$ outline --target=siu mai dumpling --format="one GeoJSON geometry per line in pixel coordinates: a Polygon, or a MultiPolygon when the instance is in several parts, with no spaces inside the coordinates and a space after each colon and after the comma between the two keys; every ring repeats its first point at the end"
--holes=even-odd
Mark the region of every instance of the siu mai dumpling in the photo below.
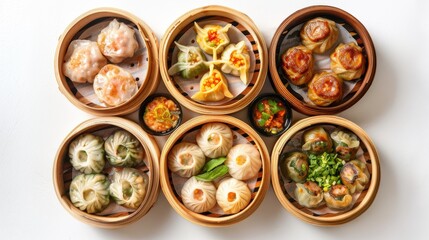
{"type": "Polygon", "coordinates": [[[301,29],[300,33],[302,44],[312,51],[316,53],[323,53],[329,49],[335,44],[338,39],[339,35],[339,31],[334,21],[324,18],[319,17],[309,21],[305,23],[301,29]]]}
{"type": "Polygon", "coordinates": [[[355,157],[360,145],[360,141],[356,135],[350,132],[337,129],[331,133],[331,137],[333,141],[334,145],[335,152],[337,153],[339,158],[345,161],[349,161],[350,160],[355,159],[355,157]]]}
{"type": "Polygon", "coordinates": [[[250,144],[237,144],[231,148],[227,156],[227,161],[226,159],[225,164],[229,169],[229,174],[236,179],[241,180],[247,180],[256,177],[258,173],[262,166],[262,163],[259,151],[257,149],[254,145],[250,144]]]}
{"type": "Polygon", "coordinates": [[[328,106],[335,102],[341,100],[343,91],[342,79],[338,77],[335,73],[329,72],[324,71],[319,74],[315,74],[311,81],[308,85],[308,90],[307,94],[309,99],[318,106],[328,106]]]}
{"type": "Polygon", "coordinates": [[[63,71],[64,75],[74,82],[79,83],[93,83],[95,77],[103,66],[107,65],[107,59],[102,55],[96,42],[93,42],[89,40],[73,40],[70,44],[64,57],[65,61],[63,65],[63,71]]]}
{"type": "Polygon", "coordinates": [[[100,102],[104,103],[108,106],[117,106],[127,101],[133,97],[137,93],[138,89],[138,85],[136,81],[132,75],[124,69],[118,66],[111,64],[109,64],[104,66],[96,76],[93,85],[94,91],[100,102]]]}
{"type": "Polygon", "coordinates": [[[172,76],[178,73],[185,79],[192,79],[205,72],[209,70],[208,63],[205,61],[207,60],[200,48],[192,46],[184,46],[176,42],[175,43],[179,50],[178,57],[178,62],[169,68],[168,73],[171,77],[172,76]]]}
{"type": "Polygon", "coordinates": [[[209,54],[213,55],[213,60],[217,60],[217,54],[220,54],[227,45],[228,45],[230,41],[229,37],[227,33],[229,29],[232,25],[228,24],[223,27],[219,25],[206,25],[202,28],[197,24],[199,23],[194,22],[194,29],[197,34],[196,40],[201,49],[205,52],[209,54]]]}
{"type": "Polygon", "coordinates": [[[313,208],[318,207],[321,203],[323,199],[323,192],[319,185],[317,183],[310,181],[308,181],[304,183],[298,183],[297,182],[295,191],[294,191],[297,202],[302,206],[309,208],[313,208]]]}
{"type": "Polygon", "coordinates": [[[321,154],[325,152],[329,152],[328,153],[332,151],[332,141],[329,136],[328,134],[323,127],[317,126],[306,130],[303,134],[303,143],[302,150],[305,152],[312,154],[317,154],[315,155],[321,154]]]}
{"type": "Polygon", "coordinates": [[[347,186],[350,191],[351,194],[354,194],[356,192],[360,192],[364,190],[370,179],[370,175],[366,165],[367,164],[359,160],[353,160],[349,162],[348,162],[343,166],[341,170],[340,175],[342,182],[345,186],[347,186]]]}
{"type": "Polygon", "coordinates": [[[233,143],[233,135],[231,130],[226,124],[220,123],[206,123],[200,129],[196,136],[196,141],[198,145],[207,157],[212,158],[225,157],[228,153],[232,147],[233,143]]]}
{"type": "Polygon", "coordinates": [[[97,213],[102,211],[110,204],[109,187],[110,183],[108,179],[105,175],[97,173],[99,174],[81,174],[73,178],[72,182],[71,182],[69,191],[70,199],[74,206],[78,208],[83,211],[90,213],[97,213]]]}
{"type": "Polygon", "coordinates": [[[137,138],[136,138],[128,132],[123,130],[118,130],[111,135],[107,138],[104,145],[106,153],[106,156],[112,166],[130,167],[134,167],[139,165],[143,163],[144,153],[143,147],[137,138]]]}
{"type": "Polygon", "coordinates": [[[90,134],[82,134],[72,141],[69,146],[69,155],[70,161],[73,167],[77,170],[81,172],[86,174],[95,173],[100,173],[103,169],[105,165],[104,148],[104,141],[101,137],[90,134]]]}
{"type": "Polygon", "coordinates": [[[330,55],[331,63],[330,65],[333,72],[337,74],[340,77],[345,80],[351,80],[360,78],[364,72],[365,68],[365,59],[362,53],[362,48],[353,42],[346,44],[341,43],[337,46],[334,52],[330,55]]]}
{"type": "Polygon", "coordinates": [[[284,177],[288,178],[295,182],[300,183],[304,183],[306,180],[308,173],[309,166],[308,162],[308,158],[307,155],[301,152],[288,152],[290,153],[286,153],[283,157],[283,161],[281,162],[280,169],[284,177]]]}
{"type": "Polygon", "coordinates": [[[115,171],[112,177],[112,181],[109,188],[110,194],[117,204],[121,205],[128,208],[136,209],[140,206],[143,201],[146,194],[147,182],[148,177],[143,173],[133,168],[124,168],[119,171],[115,171]]]}
{"type": "Polygon", "coordinates": [[[173,172],[177,174],[182,177],[191,177],[197,175],[203,167],[205,163],[206,159],[204,153],[199,146],[193,143],[186,142],[182,142],[177,144],[173,147],[169,153],[167,158],[168,168],[173,172]]]}
{"type": "Polygon", "coordinates": [[[219,101],[225,98],[225,97],[229,98],[233,98],[232,94],[228,88],[228,82],[220,71],[214,68],[213,63],[210,67],[210,71],[203,76],[200,81],[200,90],[192,96],[192,99],[201,101],[214,102],[219,101]]]}
{"type": "Polygon", "coordinates": [[[102,53],[110,62],[114,63],[118,63],[122,62],[126,58],[132,57],[137,50],[139,46],[135,36],[135,31],[124,23],[118,21],[115,19],[113,19],[106,28],[102,29],[98,36],[97,41],[99,47],[102,53]]]}
{"type": "Polygon", "coordinates": [[[300,45],[293,47],[289,48],[281,57],[282,61],[282,68],[287,76],[290,82],[295,85],[302,85],[308,83],[312,79],[314,62],[311,50],[310,50],[304,46],[300,45]]]}
{"type": "Polygon", "coordinates": [[[351,207],[353,202],[353,198],[350,193],[349,189],[346,186],[340,184],[332,186],[328,192],[324,192],[324,199],[328,207],[335,210],[347,210],[351,207]]]}
{"type": "Polygon", "coordinates": [[[235,44],[231,44],[226,47],[222,53],[221,59],[224,63],[221,68],[221,71],[225,73],[229,73],[236,76],[239,76],[241,81],[245,84],[248,84],[249,80],[248,77],[248,73],[250,66],[250,56],[247,48],[244,41],[240,41],[239,43],[235,44]]]}
{"type": "Polygon", "coordinates": [[[199,181],[194,177],[190,177],[185,183],[181,191],[181,195],[182,201],[186,208],[196,213],[206,212],[211,209],[216,205],[216,188],[212,182],[204,181],[199,181]]]}
{"type": "Polygon", "coordinates": [[[230,178],[223,180],[219,185],[216,194],[216,199],[218,204],[226,214],[233,214],[237,213],[246,207],[250,203],[251,197],[251,192],[246,183],[242,181],[238,180],[234,178],[230,178]]]}

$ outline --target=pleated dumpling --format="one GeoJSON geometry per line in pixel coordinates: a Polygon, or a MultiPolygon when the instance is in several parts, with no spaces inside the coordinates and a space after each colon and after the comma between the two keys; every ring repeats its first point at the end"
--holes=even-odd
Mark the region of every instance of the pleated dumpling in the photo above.
{"type": "Polygon", "coordinates": [[[233,143],[233,135],[231,130],[226,124],[220,123],[206,123],[200,129],[196,136],[196,141],[198,145],[207,157],[211,158],[215,158],[222,157],[226,156],[232,147],[233,143]]]}
{"type": "Polygon", "coordinates": [[[218,204],[226,214],[233,214],[237,213],[246,207],[250,203],[251,197],[251,192],[246,183],[243,182],[234,178],[230,178],[223,180],[219,185],[216,194],[216,199],[218,204]]]}
{"type": "Polygon", "coordinates": [[[347,210],[351,207],[353,202],[353,198],[350,193],[348,188],[346,186],[339,184],[332,186],[328,192],[324,192],[324,199],[328,207],[335,210],[347,210]]]}
{"type": "Polygon", "coordinates": [[[347,186],[350,191],[351,194],[354,194],[356,192],[360,192],[364,190],[370,179],[370,175],[366,165],[367,164],[359,160],[353,160],[349,162],[348,162],[343,166],[341,170],[340,175],[342,182],[345,186],[347,186]]]}
{"type": "Polygon", "coordinates": [[[70,161],[73,167],[81,172],[86,174],[95,173],[100,173],[103,169],[105,165],[104,148],[104,141],[101,137],[90,134],[82,134],[72,141],[69,146],[69,155],[70,161]]]}
{"type": "Polygon", "coordinates": [[[316,53],[323,53],[329,49],[335,44],[338,39],[339,35],[339,31],[334,21],[324,18],[318,17],[311,20],[305,23],[301,29],[300,34],[303,45],[309,49],[316,53]]]}
{"type": "Polygon", "coordinates": [[[356,135],[350,132],[337,129],[331,133],[331,137],[333,141],[335,151],[340,159],[347,161],[354,159],[355,159],[357,151],[358,151],[360,145],[360,141],[356,135]]]}
{"type": "Polygon", "coordinates": [[[194,29],[197,34],[196,40],[201,49],[205,52],[213,55],[213,60],[217,60],[217,54],[220,54],[223,50],[229,43],[230,41],[229,37],[227,33],[229,29],[232,25],[228,24],[223,27],[219,25],[206,25],[202,28],[197,24],[199,23],[194,22],[194,29]]]}
{"type": "Polygon", "coordinates": [[[107,57],[110,62],[114,63],[118,63],[122,62],[126,58],[132,57],[137,50],[139,46],[135,36],[135,31],[124,23],[119,22],[115,19],[113,19],[108,26],[101,30],[100,34],[98,35],[97,42],[100,49],[103,55],[107,57]]]}
{"type": "Polygon", "coordinates": [[[298,45],[290,48],[285,52],[281,55],[282,63],[282,68],[291,83],[295,85],[301,85],[306,84],[312,79],[313,75],[314,60],[313,58],[312,51],[306,47],[302,45],[298,45]]]}
{"type": "Polygon", "coordinates": [[[323,71],[319,74],[315,74],[312,79],[308,85],[308,90],[307,94],[309,99],[318,106],[328,106],[340,100],[341,100],[343,92],[343,80],[334,73],[332,72],[323,71]]]}
{"type": "Polygon", "coordinates": [[[221,71],[225,73],[229,73],[236,76],[239,76],[241,81],[245,84],[248,84],[249,80],[248,77],[248,73],[250,66],[250,56],[247,48],[244,41],[240,41],[239,43],[235,44],[231,44],[226,47],[222,53],[221,58],[224,63],[221,68],[221,71]]]}
{"type": "Polygon", "coordinates": [[[283,175],[285,177],[294,181],[295,182],[299,183],[303,183],[305,182],[308,175],[309,166],[308,159],[307,155],[301,152],[289,152],[283,156],[283,160],[281,163],[280,168],[283,175]]]}
{"type": "Polygon", "coordinates": [[[303,134],[303,143],[302,150],[311,154],[321,154],[325,152],[331,152],[332,150],[332,141],[329,135],[325,130],[323,127],[317,126],[306,130],[303,134]]]}
{"type": "Polygon", "coordinates": [[[93,42],[89,40],[73,40],[69,45],[66,53],[64,58],[63,71],[64,75],[74,82],[79,83],[93,83],[95,77],[101,68],[107,64],[107,59],[102,55],[96,42],[93,42]]]}
{"type": "Polygon", "coordinates": [[[140,206],[143,201],[147,191],[147,181],[148,177],[143,173],[133,168],[124,168],[119,171],[115,171],[112,177],[112,181],[109,188],[110,194],[113,198],[117,204],[124,206],[128,208],[136,209],[140,206]]]}
{"type": "Polygon", "coordinates": [[[69,189],[70,199],[74,206],[78,208],[83,211],[90,213],[97,213],[102,211],[108,206],[110,202],[109,191],[109,186],[110,182],[106,176],[102,174],[82,174],[73,178],[69,189]]]}
{"type": "Polygon", "coordinates": [[[137,166],[143,163],[144,151],[142,146],[138,139],[128,132],[124,130],[118,130],[108,137],[105,142],[105,146],[106,156],[112,166],[132,167],[137,166]]]}
{"type": "Polygon", "coordinates": [[[309,208],[314,208],[319,206],[323,199],[323,192],[322,190],[317,183],[310,181],[308,181],[304,183],[298,183],[297,182],[295,191],[294,191],[296,199],[300,205],[309,208]]]}
{"type": "Polygon", "coordinates": [[[177,144],[173,147],[169,153],[167,158],[168,168],[173,172],[177,174],[182,177],[191,177],[197,175],[203,167],[205,163],[206,158],[203,152],[199,146],[193,143],[186,142],[182,142],[177,144]]]}
{"type": "Polygon", "coordinates": [[[227,156],[227,161],[226,159],[225,164],[229,169],[229,174],[233,177],[239,180],[247,180],[252,178],[256,176],[261,168],[262,164],[261,158],[259,152],[255,146],[251,144],[238,144],[233,146],[229,152],[227,156]]]}
{"type": "Polygon", "coordinates": [[[213,63],[210,67],[210,71],[203,75],[200,81],[200,90],[192,96],[192,99],[202,101],[212,102],[219,101],[225,98],[225,97],[229,98],[233,98],[232,94],[228,88],[228,82],[220,71],[214,68],[213,63]]]}
{"type": "Polygon", "coordinates": [[[185,183],[181,191],[181,195],[182,201],[186,208],[194,212],[199,213],[205,212],[213,208],[216,204],[216,188],[212,182],[200,181],[194,177],[190,177],[185,183]]]}
{"type": "Polygon", "coordinates": [[[179,50],[177,63],[170,67],[168,74],[172,76],[180,72],[181,76],[186,79],[192,79],[205,72],[209,69],[208,64],[206,61],[207,60],[200,48],[192,46],[184,46],[176,42],[175,43],[179,50]]]}
{"type": "Polygon", "coordinates": [[[331,61],[330,65],[333,72],[335,73],[344,80],[351,80],[360,78],[364,72],[365,68],[365,59],[362,52],[362,48],[353,42],[345,44],[341,43],[337,46],[335,50],[330,56],[331,61]]]}

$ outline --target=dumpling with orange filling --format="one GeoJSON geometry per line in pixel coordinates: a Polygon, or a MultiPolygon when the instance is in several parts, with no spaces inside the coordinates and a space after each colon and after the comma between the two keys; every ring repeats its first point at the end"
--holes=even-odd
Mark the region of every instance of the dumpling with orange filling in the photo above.
{"type": "Polygon", "coordinates": [[[300,45],[288,49],[281,57],[282,61],[282,67],[288,78],[291,83],[295,85],[302,85],[308,83],[311,79],[313,75],[313,70],[314,62],[311,49],[310,51],[306,46],[300,45]]]}
{"type": "Polygon", "coordinates": [[[248,84],[248,73],[250,66],[250,57],[246,46],[244,41],[240,41],[240,42],[236,44],[232,44],[228,45],[222,53],[221,59],[225,62],[222,66],[221,71],[225,73],[229,73],[236,76],[239,76],[241,81],[245,84],[248,84]]]}
{"type": "Polygon", "coordinates": [[[194,21],[194,29],[197,34],[196,40],[201,49],[205,52],[213,55],[213,60],[217,60],[217,54],[220,54],[223,50],[230,42],[229,35],[228,37],[227,33],[232,24],[228,24],[223,27],[219,25],[206,25],[202,28],[194,21]]]}
{"type": "Polygon", "coordinates": [[[225,97],[230,98],[234,97],[228,88],[228,82],[220,71],[214,68],[213,63],[210,67],[210,71],[203,76],[200,82],[200,89],[197,93],[192,96],[192,99],[201,101],[205,101],[212,102],[219,101],[225,98],[225,97]]]}
{"type": "Polygon", "coordinates": [[[353,42],[345,44],[342,43],[337,46],[334,52],[330,55],[331,63],[331,70],[335,73],[340,77],[345,80],[351,80],[360,78],[364,72],[365,68],[365,59],[362,53],[362,48],[353,42]]]}
{"type": "Polygon", "coordinates": [[[333,103],[341,99],[343,90],[342,83],[342,79],[338,77],[335,73],[329,72],[321,72],[320,74],[316,74],[308,85],[308,91],[307,93],[310,100],[315,104],[319,106],[328,106],[333,103]]]}
{"type": "Polygon", "coordinates": [[[305,23],[301,29],[300,34],[302,40],[302,44],[311,50],[316,53],[323,53],[329,49],[335,44],[338,39],[339,35],[339,31],[334,21],[324,18],[319,17],[309,21],[305,23]]]}

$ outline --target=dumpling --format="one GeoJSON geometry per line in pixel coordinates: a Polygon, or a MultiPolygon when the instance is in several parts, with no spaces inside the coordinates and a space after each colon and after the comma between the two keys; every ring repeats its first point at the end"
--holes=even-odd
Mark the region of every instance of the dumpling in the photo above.
{"type": "Polygon", "coordinates": [[[341,78],[345,80],[351,80],[360,78],[364,72],[365,68],[365,59],[362,53],[362,48],[353,42],[346,44],[341,43],[337,46],[334,52],[330,56],[331,63],[330,64],[332,71],[338,75],[341,78]]]}
{"type": "Polygon", "coordinates": [[[217,54],[221,53],[225,47],[229,44],[230,40],[227,33],[229,29],[232,25],[228,24],[223,27],[219,25],[206,25],[202,28],[194,21],[194,29],[197,34],[196,40],[201,49],[205,52],[213,55],[213,60],[217,60],[217,54]]]}
{"type": "Polygon", "coordinates": [[[298,183],[304,183],[306,180],[308,174],[309,166],[308,159],[307,155],[301,152],[289,152],[283,156],[283,160],[280,166],[281,171],[284,176],[298,183]]]}
{"type": "Polygon", "coordinates": [[[182,177],[191,177],[197,175],[203,167],[205,163],[206,158],[203,152],[199,146],[193,143],[186,142],[182,142],[177,144],[173,147],[169,153],[167,158],[168,168],[173,172],[177,174],[182,177]]]}
{"type": "Polygon", "coordinates": [[[256,177],[258,173],[262,166],[262,163],[259,151],[257,149],[254,145],[250,144],[237,144],[231,148],[227,156],[227,161],[226,159],[225,164],[229,169],[229,174],[233,177],[239,180],[247,180],[256,177]]]}
{"type": "Polygon", "coordinates": [[[295,85],[301,85],[306,84],[312,79],[313,75],[313,70],[314,62],[311,50],[310,50],[304,46],[300,45],[293,47],[289,48],[281,57],[282,61],[282,68],[287,76],[290,82],[295,85]]]}
{"type": "Polygon", "coordinates": [[[123,130],[118,130],[108,137],[105,142],[105,146],[106,156],[112,166],[132,167],[137,166],[143,163],[144,151],[142,146],[140,142],[132,135],[128,132],[123,130]]]}
{"type": "Polygon", "coordinates": [[[251,197],[251,192],[246,183],[243,182],[234,178],[230,178],[223,180],[219,185],[216,194],[216,200],[218,204],[226,214],[233,214],[237,213],[246,207],[250,203],[251,197]]]}
{"type": "Polygon", "coordinates": [[[226,47],[222,53],[221,58],[224,62],[220,70],[225,73],[229,73],[236,76],[239,76],[241,81],[245,84],[248,84],[249,80],[248,77],[248,73],[250,66],[250,56],[247,48],[244,41],[240,41],[239,43],[235,44],[231,44],[226,47]]]}
{"type": "Polygon", "coordinates": [[[200,181],[194,177],[190,177],[185,183],[181,191],[181,195],[182,201],[186,208],[194,212],[199,213],[206,212],[211,209],[216,205],[216,188],[212,182],[200,181]]]}
{"type": "Polygon", "coordinates": [[[359,148],[360,144],[358,137],[354,134],[350,132],[346,131],[342,131],[338,129],[335,130],[335,131],[331,133],[331,137],[333,141],[335,151],[340,159],[347,161],[354,159],[359,148]]]}
{"type": "Polygon", "coordinates": [[[334,21],[324,18],[319,17],[309,21],[305,23],[301,29],[300,33],[302,44],[312,51],[316,53],[323,53],[329,49],[335,44],[338,39],[339,35],[339,31],[334,21]]]}
{"type": "Polygon", "coordinates": [[[298,203],[302,206],[309,208],[314,208],[319,206],[323,199],[323,192],[322,190],[317,183],[310,181],[308,181],[304,183],[298,183],[296,184],[296,188],[294,192],[298,203]]]}
{"type": "Polygon", "coordinates": [[[122,62],[126,58],[132,57],[137,50],[139,46],[135,36],[135,32],[132,28],[128,27],[125,23],[119,22],[115,19],[113,19],[106,28],[102,29],[98,36],[97,41],[99,47],[103,55],[106,56],[109,61],[113,63],[118,63],[122,62]]]}
{"type": "Polygon", "coordinates": [[[95,77],[102,67],[107,64],[107,59],[103,56],[98,47],[97,43],[89,40],[73,40],[70,44],[64,57],[65,61],[63,64],[63,71],[64,75],[74,82],[79,83],[93,83],[95,77]]]}
{"type": "Polygon", "coordinates": [[[100,102],[104,103],[108,106],[117,106],[127,101],[133,97],[137,93],[138,89],[138,85],[136,81],[131,74],[124,69],[118,66],[111,64],[109,64],[104,66],[96,76],[93,85],[94,91],[100,102]]]}
{"type": "Polygon", "coordinates": [[[73,167],[81,172],[86,174],[95,173],[100,173],[103,169],[105,165],[104,148],[104,141],[101,137],[90,134],[82,134],[72,141],[69,146],[69,155],[70,161],[73,167]]]}
{"type": "Polygon", "coordinates": [[[324,199],[328,207],[335,210],[345,210],[349,209],[352,205],[353,201],[352,202],[353,198],[350,193],[347,187],[339,184],[337,185],[332,186],[328,192],[324,192],[324,199]]]}
{"type": "Polygon", "coordinates": [[[70,185],[69,191],[70,199],[74,206],[78,208],[83,211],[90,213],[97,213],[102,211],[108,206],[110,202],[109,191],[109,186],[110,182],[106,176],[102,174],[81,174],[75,177],[74,177],[70,185]]]}
{"type": "Polygon", "coordinates": [[[219,101],[225,98],[225,97],[229,98],[233,98],[232,94],[228,88],[228,82],[220,71],[214,68],[213,63],[210,67],[210,71],[203,76],[200,81],[200,90],[192,96],[192,99],[202,101],[206,101],[210,102],[219,101]]]}
{"type": "Polygon", "coordinates": [[[206,57],[203,53],[200,48],[192,46],[184,46],[176,42],[175,43],[179,50],[178,57],[178,62],[169,68],[168,74],[172,76],[180,72],[181,76],[186,79],[192,79],[205,72],[209,69],[206,57]]]}
{"type": "Polygon", "coordinates": [[[340,175],[342,182],[345,186],[347,186],[350,191],[351,194],[354,194],[356,192],[360,192],[364,190],[370,179],[370,175],[366,165],[367,164],[363,162],[358,160],[353,160],[349,162],[348,162],[343,166],[341,170],[340,175]]]}
{"type": "Polygon", "coordinates": [[[196,141],[198,145],[207,157],[211,158],[215,158],[222,157],[226,156],[232,147],[233,143],[233,135],[231,130],[226,124],[220,123],[206,123],[200,129],[196,136],[196,141]]]}
{"type": "Polygon", "coordinates": [[[323,127],[317,126],[306,130],[303,134],[303,141],[304,143],[302,147],[302,150],[311,154],[321,154],[325,152],[329,152],[328,153],[332,151],[332,141],[329,136],[328,134],[323,127]]]}
{"type": "Polygon", "coordinates": [[[324,71],[319,74],[315,74],[314,76],[308,85],[308,91],[307,93],[310,100],[315,104],[319,106],[328,106],[335,102],[340,100],[342,97],[343,88],[342,83],[342,79],[338,77],[335,73],[329,72],[324,71]]]}
{"type": "Polygon", "coordinates": [[[110,194],[113,198],[117,204],[133,209],[137,209],[143,201],[147,191],[147,178],[144,177],[145,173],[142,173],[137,170],[133,168],[124,168],[119,171],[115,171],[112,177],[112,181],[109,188],[110,194]]]}

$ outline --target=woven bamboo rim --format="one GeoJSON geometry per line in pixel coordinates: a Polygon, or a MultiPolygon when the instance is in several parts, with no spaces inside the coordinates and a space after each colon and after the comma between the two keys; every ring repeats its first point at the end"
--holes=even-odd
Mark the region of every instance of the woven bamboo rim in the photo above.
{"type": "Polygon", "coordinates": [[[376,196],[379,187],[380,179],[380,167],[379,158],[374,144],[364,130],[354,123],[346,119],[335,116],[314,116],[299,121],[283,134],[276,143],[273,149],[271,157],[271,167],[272,185],[275,193],[278,199],[285,209],[303,221],[316,225],[323,226],[334,226],[348,222],[359,216],[369,208],[376,196]],[[279,157],[286,143],[298,132],[315,124],[329,124],[344,127],[355,133],[360,139],[362,144],[367,148],[369,156],[371,160],[371,180],[365,196],[361,201],[356,203],[352,209],[339,215],[333,216],[317,216],[305,213],[293,205],[288,199],[281,186],[280,176],[278,171],[279,157]]]}
{"type": "Polygon", "coordinates": [[[167,200],[176,212],[189,221],[207,227],[223,227],[237,223],[247,218],[256,210],[263,200],[270,184],[269,157],[269,153],[261,137],[248,125],[244,122],[231,116],[223,116],[205,115],[203,116],[199,116],[189,120],[183,124],[169,137],[164,146],[161,153],[160,164],[160,176],[161,188],[167,200]],[[175,144],[177,140],[196,127],[211,122],[219,122],[234,126],[240,129],[252,139],[254,144],[257,148],[261,155],[262,165],[262,174],[259,189],[253,199],[246,208],[238,213],[231,215],[219,217],[212,217],[192,212],[185,207],[178,199],[175,195],[173,187],[169,177],[170,173],[167,164],[167,156],[169,152],[175,144]]]}
{"type": "Polygon", "coordinates": [[[372,39],[363,24],[353,16],[347,12],[341,9],[335,7],[318,5],[304,8],[295,12],[284,20],[280,25],[274,35],[269,50],[269,68],[272,79],[272,83],[278,93],[284,96],[291,104],[294,109],[302,114],[313,115],[336,114],[352,106],[363,97],[371,85],[376,71],[376,54],[372,39]],[[358,43],[361,47],[362,45],[367,58],[367,66],[365,75],[361,81],[356,85],[352,92],[354,92],[353,96],[347,99],[340,104],[334,106],[322,107],[310,105],[299,99],[289,91],[287,87],[283,82],[278,72],[277,53],[279,49],[279,40],[282,35],[284,35],[293,27],[318,16],[338,18],[343,20],[349,24],[359,36],[358,43]]]}
{"type": "Polygon", "coordinates": [[[80,109],[92,115],[101,116],[124,115],[136,111],[145,98],[150,94],[155,91],[159,83],[158,46],[157,38],[148,25],[147,25],[140,19],[131,13],[115,8],[96,8],[83,14],[74,20],[66,29],[59,39],[55,55],[54,64],[56,80],[60,91],[70,102],[80,109]],[[146,78],[139,88],[137,93],[128,101],[118,106],[112,107],[94,107],[86,104],[77,99],[75,95],[69,86],[65,77],[62,71],[62,65],[67,48],[74,37],[82,28],[93,21],[105,17],[114,17],[126,19],[136,25],[145,43],[148,53],[148,72],[146,78]]]}
{"type": "Polygon", "coordinates": [[[185,107],[195,112],[202,114],[228,114],[236,112],[244,108],[249,105],[253,98],[257,96],[263,87],[266,77],[268,69],[268,55],[266,43],[262,35],[252,20],[246,15],[236,10],[222,6],[212,5],[191,10],[180,17],[166,30],[165,36],[161,39],[159,54],[160,58],[160,70],[163,81],[170,93],[185,107]],[[175,84],[174,80],[168,73],[168,68],[169,52],[176,37],[190,24],[199,19],[207,18],[209,17],[221,17],[238,23],[244,27],[244,31],[254,39],[253,50],[256,51],[255,57],[258,63],[255,69],[256,79],[237,97],[226,104],[218,105],[207,105],[197,102],[186,96],[184,96],[175,84]]]}
{"type": "Polygon", "coordinates": [[[60,145],[55,158],[53,169],[53,179],[55,192],[60,202],[67,211],[74,217],[83,222],[93,226],[105,228],[119,228],[134,222],[143,217],[151,208],[158,198],[159,190],[159,166],[158,161],[160,154],[159,148],[154,138],[143,131],[139,125],[129,120],[117,117],[100,117],[88,120],[80,124],[69,133],[60,145]],[[63,176],[64,166],[64,156],[66,156],[68,151],[68,146],[73,139],[84,132],[93,132],[107,127],[119,127],[131,133],[139,140],[143,147],[149,163],[149,182],[145,200],[136,211],[129,213],[114,214],[110,216],[101,216],[87,213],[76,208],[71,202],[67,193],[69,189],[65,189],[63,176]]]}

